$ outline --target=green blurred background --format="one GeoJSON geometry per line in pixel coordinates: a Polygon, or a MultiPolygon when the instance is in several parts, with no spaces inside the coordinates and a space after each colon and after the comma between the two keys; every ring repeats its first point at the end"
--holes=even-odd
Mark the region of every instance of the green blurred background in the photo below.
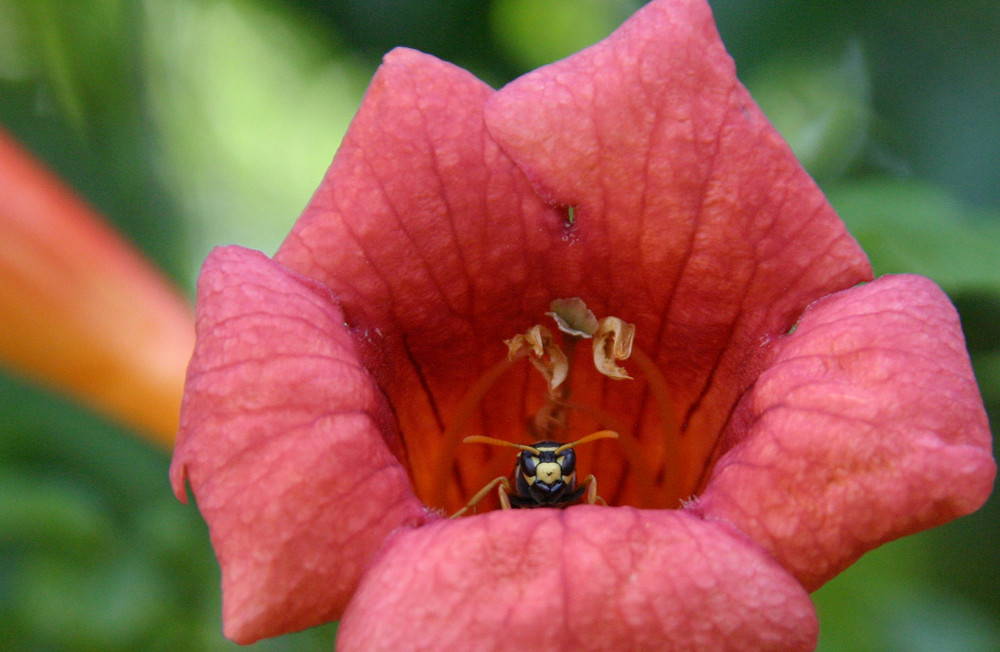
{"type": "MultiPolygon", "coordinates": [[[[0,0],[0,123],[68,181],[191,295],[198,265],[213,245],[235,242],[273,253],[318,184],[382,54],[398,44],[415,47],[465,67],[495,86],[604,37],[642,3],[622,0],[0,0]]],[[[944,287],[959,308],[993,425],[1000,420],[1000,4],[989,0],[956,1],[712,0],[719,28],[743,80],[825,190],[873,261],[877,274],[905,271],[927,274],[944,287]]],[[[168,454],[87,410],[0,370],[0,650],[220,650],[237,648],[221,637],[218,571],[198,512],[174,501],[167,484],[168,454]]],[[[815,595],[821,617],[821,650],[1000,650],[1000,532],[996,497],[975,515],[875,550],[815,595]]],[[[334,625],[252,645],[259,650],[331,649],[334,625]]]]}

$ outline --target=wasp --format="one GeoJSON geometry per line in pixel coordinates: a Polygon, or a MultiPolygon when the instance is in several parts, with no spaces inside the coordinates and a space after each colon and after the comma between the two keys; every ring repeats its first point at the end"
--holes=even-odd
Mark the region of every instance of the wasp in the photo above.
{"type": "Polygon", "coordinates": [[[479,443],[520,449],[511,478],[500,476],[487,483],[463,508],[454,514],[452,518],[461,516],[472,509],[494,489],[498,489],[500,505],[503,509],[549,507],[563,508],[580,500],[585,496],[588,504],[608,504],[597,493],[597,481],[593,475],[588,475],[577,487],[576,478],[576,456],[574,448],[580,444],[602,439],[617,439],[619,435],[615,431],[601,430],[572,442],[541,441],[528,445],[519,444],[490,437],[475,435],[464,438],[463,443],[479,443]]]}

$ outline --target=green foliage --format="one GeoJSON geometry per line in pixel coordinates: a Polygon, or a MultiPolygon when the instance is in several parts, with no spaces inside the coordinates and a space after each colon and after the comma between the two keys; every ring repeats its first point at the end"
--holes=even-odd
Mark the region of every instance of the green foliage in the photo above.
{"type": "Polygon", "coordinates": [[[565,57],[604,38],[636,10],[641,3],[627,0],[498,0],[493,3],[490,15],[492,31],[495,37],[522,68],[531,69],[565,57]]]}
{"type": "Polygon", "coordinates": [[[800,161],[820,181],[839,178],[859,157],[867,141],[872,112],[867,69],[859,46],[853,42],[839,56],[825,56],[817,53],[779,54],[768,60],[746,83],[753,97],[771,121],[786,139],[800,161]]]}
{"type": "MultiPolygon", "coordinates": [[[[0,510],[0,619],[4,623],[3,650],[125,651],[130,650],[239,650],[221,636],[219,574],[203,523],[193,507],[180,505],[173,497],[167,482],[168,456],[76,406],[0,374],[0,510]]],[[[262,650],[331,649],[335,625],[253,646],[262,650]]]]}
{"type": "Polygon", "coordinates": [[[256,2],[176,2],[172,0],[147,0],[141,28],[144,40],[141,74],[149,113],[159,133],[158,151],[163,157],[162,176],[173,189],[192,236],[192,269],[219,243],[234,242],[273,253],[315,190],[354,114],[372,72],[339,46],[331,31],[320,28],[300,14],[280,11],[256,2]],[[178,47],[177,34],[185,34],[185,47],[178,47]]]}
{"type": "Polygon", "coordinates": [[[1000,215],[972,210],[941,189],[926,183],[883,176],[846,182],[828,190],[829,199],[868,254],[877,274],[909,272],[925,275],[933,279],[947,291],[955,295],[974,291],[1000,295],[1000,267],[996,258],[1000,250],[1000,215]]]}

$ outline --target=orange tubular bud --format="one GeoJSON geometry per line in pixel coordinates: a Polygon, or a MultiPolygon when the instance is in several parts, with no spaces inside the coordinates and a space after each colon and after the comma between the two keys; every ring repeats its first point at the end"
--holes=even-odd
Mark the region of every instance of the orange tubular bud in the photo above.
{"type": "Polygon", "coordinates": [[[194,345],[193,317],[188,305],[156,268],[102,220],[100,216],[8,136],[0,130],[0,312],[0,361],[15,371],[82,400],[123,423],[136,428],[159,443],[171,446],[176,432],[186,365],[194,345]]]}

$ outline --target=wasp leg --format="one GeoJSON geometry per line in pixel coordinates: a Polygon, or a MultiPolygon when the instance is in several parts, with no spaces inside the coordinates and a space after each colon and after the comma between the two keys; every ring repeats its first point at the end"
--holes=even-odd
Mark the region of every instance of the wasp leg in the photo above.
{"type": "Polygon", "coordinates": [[[500,476],[491,481],[472,497],[465,506],[449,518],[457,518],[463,515],[468,511],[475,508],[476,505],[484,499],[493,488],[499,486],[498,491],[501,507],[504,509],[510,509],[510,503],[507,496],[511,489],[510,482],[506,476],[500,476]]]}
{"type": "Polygon", "coordinates": [[[508,478],[504,477],[502,482],[498,485],[498,496],[501,508],[505,510],[511,509],[511,504],[507,494],[511,491],[511,486],[508,478]]]}
{"type": "Polygon", "coordinates": [[[597,495],[597,481],[594,475],[591,474],[586,477],[583,482],[584,484],[588,485],[587,490],[587,504],[593,505],[599,503],[600,505],[607,506],[606,501],[601,497],[597,495]]]}

